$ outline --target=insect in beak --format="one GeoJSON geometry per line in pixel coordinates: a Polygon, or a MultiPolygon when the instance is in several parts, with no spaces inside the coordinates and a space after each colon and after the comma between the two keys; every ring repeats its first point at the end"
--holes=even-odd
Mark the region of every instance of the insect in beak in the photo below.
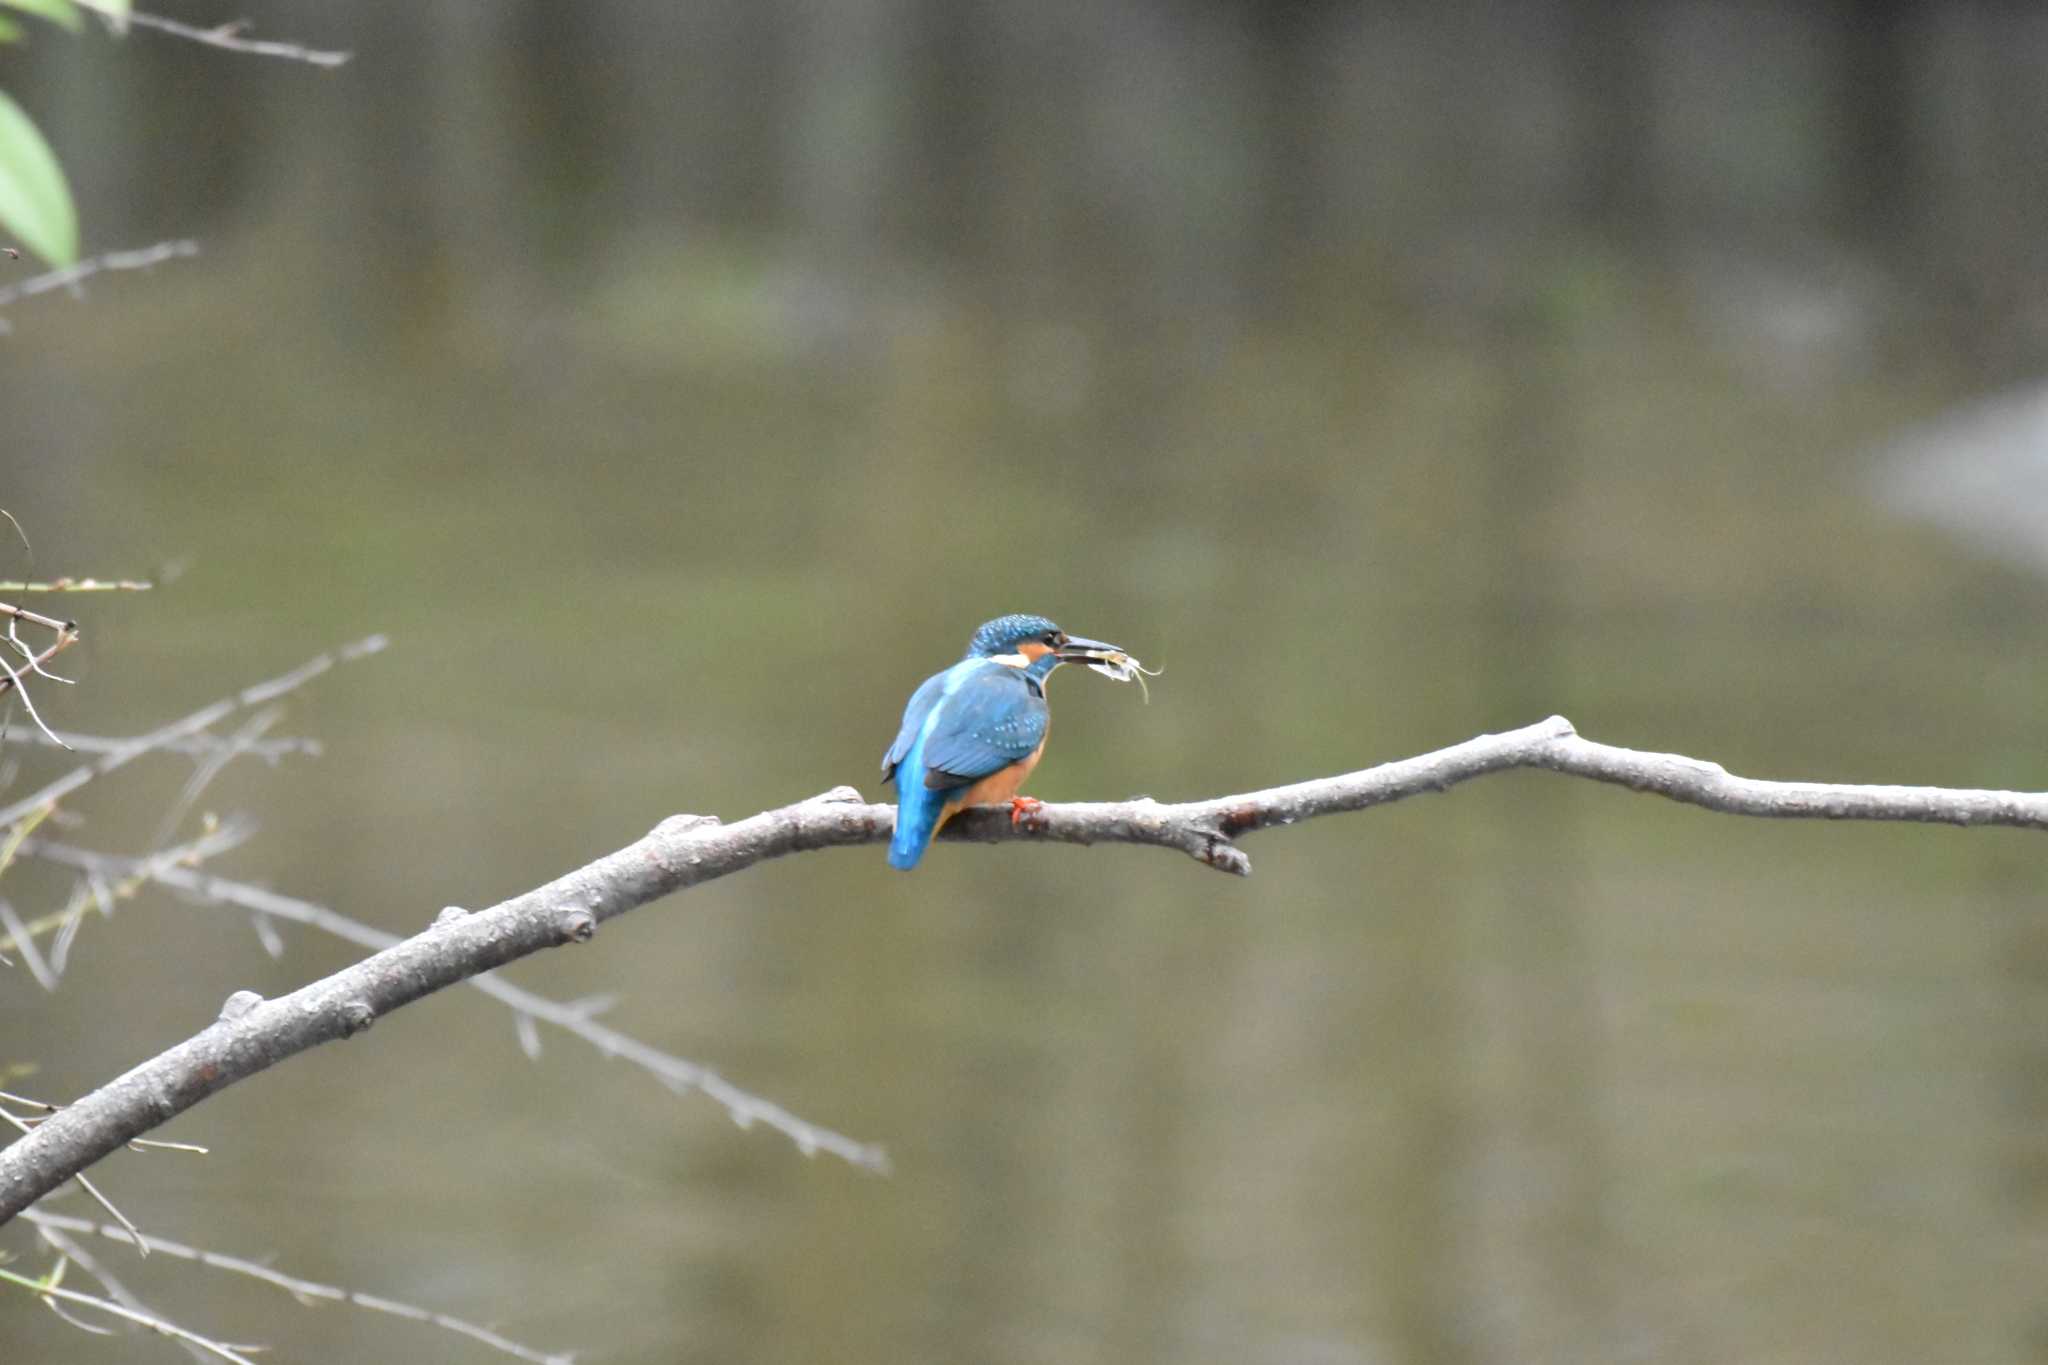
{"type": "Polygon", "coordinates": [[[1147,668],[1121,648],[1104,642],[1070,637],[1058,650],[1060,661],[1078,663],[1118,682],[1138,681],[1144,701],[1149,702],[1149,690],[1144,682],[1146,677],[1159,675],[1161,671],[1147,668]]]}

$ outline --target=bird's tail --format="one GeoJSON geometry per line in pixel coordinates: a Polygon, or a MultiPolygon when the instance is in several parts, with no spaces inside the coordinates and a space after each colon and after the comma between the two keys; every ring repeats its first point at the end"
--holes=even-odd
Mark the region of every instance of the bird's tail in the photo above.
{"type": "Polygon", "coordinates": [[[899,799],[895,829],[888,856],[889,865],[900,870],[910,870],[916,866],[929,846],[944,815],[942,794],[925,788],[914,780],[907,787],[899,782],[899,799]]]}

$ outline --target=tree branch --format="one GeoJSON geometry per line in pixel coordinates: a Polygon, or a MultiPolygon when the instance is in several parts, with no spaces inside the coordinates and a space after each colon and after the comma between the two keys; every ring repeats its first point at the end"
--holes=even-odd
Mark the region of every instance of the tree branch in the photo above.
{"type": "MultiPolygon", "coordinates": [[[[83,295],[82,282],[101,272],[148,269],[167,260],[196,256],[199,251],[197,243],[190,240],[165,241],[147,248],[109,252],[31,277],[18,283],[0,288],[0,308],[5,308],[22,299],[60,288],[69,290],[76,296],[83,295]]],[[[0,319],[0,336],[12,329],[4,319],[0,319]]]]}
{"type": "MultiPolygon", "coordinates": [[[[307,1307],[322,1302],[346,1303],[368,1310],[435,1326],[474,1340],[531,1365],[573,1365],[569,1353],[548,1354],[511,1339],[486,1326],[404,1302],[285,1274],[266,1264],[158,1238],[149,1243],[155,1252],[253,1279],[279,1288],[307,1307]]],[[[112,1298],[133,1310],[150,1311],[101,1269],[70,1234],[97,1235],[121,1244],[135,1245],[131,1233],[119,1227],[33,1209],[24,1215],[46,1242],[103,1283],[112,1298]]]]}
{"type": "Polygon", "coordinates": [[[79,788],[142,757],[191,738],[239,710],[270,702],[342,663],[367,657],[387,648],[388,638],[374,635],[318,656],[288,674],[246,688],[155,730],[103,750],[95,761],[80,765],[32,793],[0,807],[0,827],[9,826],[55,804],[79,788]]]}
{"type": "MultiPolygon", "coordinates": [[[[639,905],[789,853],[886,842],[894,831],[894,807],[866,804],[852,788],[841,787],[816,798],[723,826],[714,817],[672,816],[639,841],[541,887],[478,913],[444,912],[428,930],[275,1001],[238,991],[215,1023],[57,1113],[0,1152],[0,1224],[104,1156],[223,1088],[317,1044],[349,1037],[407,1003],[541,949],[588,940],[600,924],[639,905]]],[[[1175,848],[1218,870],[1247,875],[1250,863],[1234,840],[1248,832],[1434,792],[1485,774],[1524,768],[1542,769],[1624,786],[1724,813],[1779,818],[1856,819],[2048,828],[2048,794],[1936,788],[1777,782],[1735,777],[1718,765],[1677,755],[1628,750],[1583,739],[1562,716],[1535,725],[1345,775],[1199,802],[1167,804],[1151,800],[1049,805],[1013,825],[1008,808],[973,808],[947,827],[945,838],[986,842],[1031,839],[1083,844],[1117,842],[1175,848]]]]}
{"type": "MultiPolygon", "coordinates": [[[[717,1073],[598,1022],[597,1016],[612,1002],[607,998],[563,1002],[531,992],[494,973],[483,973],[464,982],[513,1010],[522,1042],[537,1056],[540,1040],[535,1024],[545,1022],[579,1037],[604,1056],[619,1058],[645,1070],[677,1094],[696,1089],[724,1107],[735,1123],[744,1128],[758,1123],[783,1134],[807,1154],[825,1150],[859,1166],[885,1172],[888,1163],[882,1150],[811,1123],[769,1101],[738,1088],[717,1073]]],[[[110,883],[118,896],[137,880],[155,881],[196,903],[245,909],[262,921],[275,918],[312,927],[373,951],[396,945],[401,937],[345,917],[325,906],[198,870],[193,864],[225,836],[239,840],[244,828],[232,822],[207,839],[140,859],[121,858],[30,837],[20,841],[22,855],[69,866],[110,883]]]]}
{"type": "Polygon", "coordinates": [[[152,29],[202,44],[235,52],[293,60],[328,68],[337,67],[351,60],[352,52],[316,50],[299,43],[252,39],[244,36],[249,26],[247,21],[234,21],[211,28],[203,29],[151,14],[130,11],[121,22],[132,26],[152,29]]]}

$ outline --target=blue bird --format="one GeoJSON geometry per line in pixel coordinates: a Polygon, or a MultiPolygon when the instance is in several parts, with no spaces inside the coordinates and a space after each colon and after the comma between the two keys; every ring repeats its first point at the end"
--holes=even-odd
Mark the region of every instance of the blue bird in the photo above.
{"type": "Polygon", "coordinates": [[[1062,663],[1124,658],[1118,646],[1069,636],[1046,617],[1014,613],[986,622],[974,634],[963,660],[926,680],[909,699],[899,733],[882,760],[882,777],[898,786],[898,814],[888,862],[903,871],[916,867],[938,830],[964,806],[1020,801],[1015,795],[1042,755],[1050,717],[1044,691],[1047,678],[1062,663]]]}

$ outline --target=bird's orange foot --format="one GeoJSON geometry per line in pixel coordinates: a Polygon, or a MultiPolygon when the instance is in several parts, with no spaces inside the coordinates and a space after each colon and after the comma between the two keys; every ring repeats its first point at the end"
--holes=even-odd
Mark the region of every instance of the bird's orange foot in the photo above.
{"type": "Polygon", "coordinates": [[[1035,798],[1020,795],[1011,797],[1011,807],[1010,818],[1013,828],[1024,828],[1027,820],[1035,820],[1043,808],[1043,802],[1035,798]]]}

